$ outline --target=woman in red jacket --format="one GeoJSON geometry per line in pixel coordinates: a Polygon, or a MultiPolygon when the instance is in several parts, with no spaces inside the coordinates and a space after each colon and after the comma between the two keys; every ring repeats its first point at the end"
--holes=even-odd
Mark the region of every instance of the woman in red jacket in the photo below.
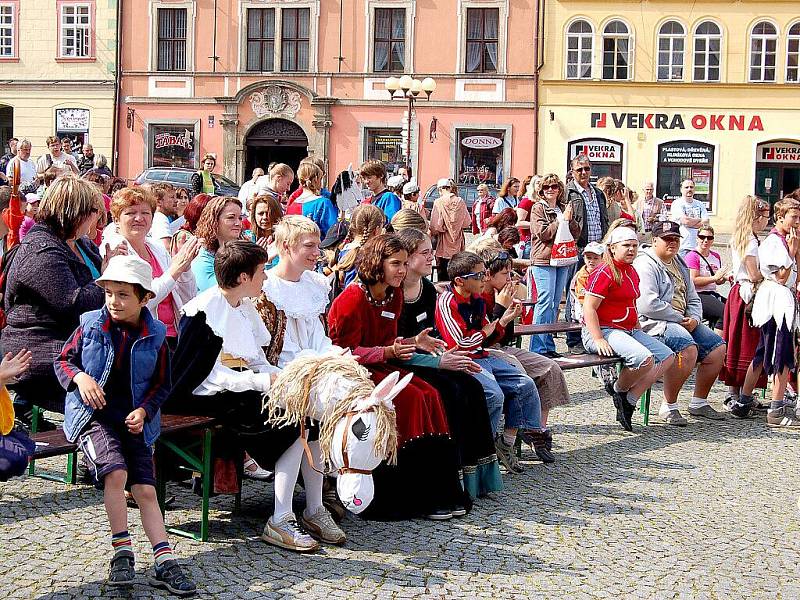
{"type": "MultiPolygon", "coordinates": [[[[450,437],[446,414],[438,391],[416,376],[395,400],[398,430],[398,459],[396,468],[383,463],[374,473],[375,494],[373,502],[364,514],[369,517],[387,519],[420,516],[441,520],[466,514],[470,501],[460,485],[455,445],[450,437]]],[[[350,284],[334,301],[329,312],[329,334],[334,344],[351,350],[371,372],[373,381],[379,382],[392,372],[408,373],[397,365],[411,358],[417,348],[424,351],[435,351],[439,345],[424,331],[413,338],[403,339],[397,336],[398,322],[403,306],[402,282],[406,274],[408,255],[404,245],[396,235],[380,235],[368,241],[361,249],[357,260],[358,280],[350,284]]]]}

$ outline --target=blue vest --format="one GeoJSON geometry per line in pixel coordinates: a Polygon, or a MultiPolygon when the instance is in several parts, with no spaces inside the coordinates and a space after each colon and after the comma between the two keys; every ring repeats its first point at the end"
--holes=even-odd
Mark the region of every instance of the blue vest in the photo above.
{"type": "MultiPolygon", "coordinates": [[[[109,330],[111,321],[107,308],[82,314],[80,321],[83,330],[80,352],[83,371],[95,379],[101,387],[105,387],[115,361],[113,344],[109,330]]],[[[147,309],[142,309],[142,326],[140,336],[133,342],[130,361],[133,410],[141,405],[149,389],[153,375],[157,367],[159,350],[165,342],[166,326],[153,318],[147,309]]],[[[65,408],[64,431],[67,440],[74,442],[91,419],[94,409],[84,404],[76,385],[66,396],[65,408]]],[[[160,435],[160,411],[149,421],[145,421],[143,431],[145,442],[151,446],[160,435]]],[[[172,384],[167,380],[166,385],[172,384]]]]}

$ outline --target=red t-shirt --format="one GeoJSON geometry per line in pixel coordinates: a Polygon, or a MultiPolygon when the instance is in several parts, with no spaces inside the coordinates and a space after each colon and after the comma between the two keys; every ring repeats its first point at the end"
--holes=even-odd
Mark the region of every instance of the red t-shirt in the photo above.
{"type": "MultiPolygon", "coordinates": [[[[530,220],[530,212],[533,205],[533,200],[525,196],[521,200],[517,207],[519,209],[525,209],[527,216],[527,220],[530,220]]],[[[530,228],[519,228],[521,242],[526,242],[531,239],[531,235],[530,228]]]]}
{"type": "Polygon", "coordinates": [[[586,287],[585,293],[603,299],[597,310],[600,326],[626,330],[630,331],[637,327],[638,321],[638,316],[635,303],[639,295],[639,277],[633,266],[615,261],[615,264],[622,274],[620,285],[615,282],[613,271],[607,263],[599,266],[590,274],[586,287]]]}

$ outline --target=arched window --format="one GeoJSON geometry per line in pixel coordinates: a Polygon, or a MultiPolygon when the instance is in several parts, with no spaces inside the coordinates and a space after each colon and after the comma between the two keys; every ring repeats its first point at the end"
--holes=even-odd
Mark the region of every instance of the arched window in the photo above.
{"type": "Polygon", "coordinates": [[[787,60],[786,83],[796,83],[800,82],[800,23],[796,23],[789,28],[787,40],[787,60]]]}
{"type": "Polygon", "coordinates": [[[619,20],[613,20],[606,25],[603,31],[603,53],[602,78],[609,80],[627,80],[631,78],[632,52],[630,32],[627,25],[619,20]]]}
{"type": "Polygon", "coordinates": [[[591,79],[593,47],[593,30],[591,24],[584,20],[577,20],[569,26],[567,34],[567,55],[566,59],[567,69],[566,75],[567,79],[591,79]]]}
{"type": "Polygon", "coordinates": [[[721,50],[722,38],[721,30],[717,24],[711,21],[704,21],[696,27],[694,35],[694,72],[693,77],[694,81],[709,82],[715,82],[720,81],[721,50]]]}
{"type": "Polygon", "coordinates": [[[754,25],[750,38],[750,73],[749,77],[751,82],[776,82],[776,76],[777,28],[765,20],[754,25]]]}
{"type": "Polygon", "coordinates": [[[685,30],[682,24],[676,21],[667,21],[660,27],[658,35],[658,51],[657,80],[664,81],[683,80],[685,40],[685,30]]]}

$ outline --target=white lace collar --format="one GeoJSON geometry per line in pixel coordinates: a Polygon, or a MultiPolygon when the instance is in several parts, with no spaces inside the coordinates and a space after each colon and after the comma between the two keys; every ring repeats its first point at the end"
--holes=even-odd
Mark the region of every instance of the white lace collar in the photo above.
{"type": "Polygon", "coordinates": [[[328,303],[330,286],[326,277],[322,274],[307,270],[303,272],[299,281],[295,282],[282,279],[270,271],[264,284],[263,289],[269,299],[288,316],[293,318],[318,319],[320,315],[324,313],[328,303]]]}
{"type": "Polygon", "coordinates": [[[223,339],[223,351],[235,357],[244,359],[249,363],[264,360],[263,348],[269,344],[271,337],[250,299],[245,298],[238,307],[232,307],[224,297],[217,285],[213,286],[194,298],[182,307],[183,314],[190,317],[196,316],[200,312],[205,314],[207,324],[215,335],[223,339]]]}

